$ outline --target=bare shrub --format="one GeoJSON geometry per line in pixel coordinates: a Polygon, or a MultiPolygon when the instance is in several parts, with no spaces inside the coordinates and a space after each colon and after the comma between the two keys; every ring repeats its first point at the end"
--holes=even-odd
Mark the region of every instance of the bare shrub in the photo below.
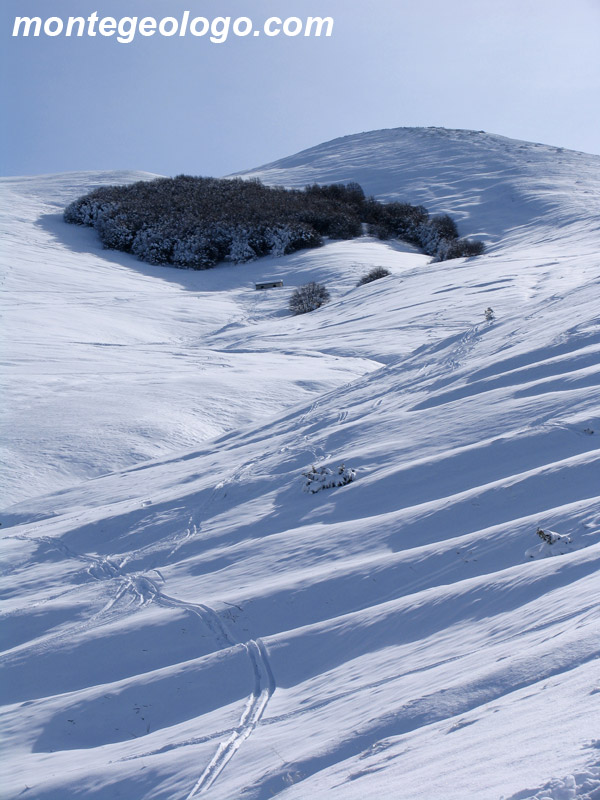
{"type": "Polygon", "coordinates": [[[289,304],[290,309],[293,314],[297,315],[314,311],[325,303],[329,301],[330,297],[329,293],[324,285],[315,282],[311,282],[296,289],[291,296],[289,304]]]}

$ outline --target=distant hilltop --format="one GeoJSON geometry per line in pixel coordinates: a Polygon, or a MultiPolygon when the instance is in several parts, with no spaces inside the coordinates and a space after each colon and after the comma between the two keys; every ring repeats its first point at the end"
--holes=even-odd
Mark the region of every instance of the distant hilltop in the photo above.
{"type": "Polygon", "coordinates": [[[402,127],[353,134],[326,142],[293,155],[238,174],[247,178],[256,177],[268,184],[302,187],[308,184],[357,181],[365,192],[383,200],[422,204],[432,213],[447,213],[457,220],[461,235],[486,237],[490,242],[504,236],[507,231],[534,221],[552,225],[565,225],[574,215],[580,220],[597,216],[600,175],[600,156],[583,153],[543,144],[531,143],[481,131],[412,127],[402,127]]]}

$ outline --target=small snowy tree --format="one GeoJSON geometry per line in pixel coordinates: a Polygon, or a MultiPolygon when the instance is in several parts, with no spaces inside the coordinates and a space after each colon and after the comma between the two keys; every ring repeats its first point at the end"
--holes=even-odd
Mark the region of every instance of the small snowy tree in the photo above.
{"type": "Polygon", "coordinates": [[[317,467],[313,466],[306,472],[302,474],[306,479],[304,486],[304,491],[308,493],[316,493],[321,490],[331,488],[338,487],[346,485],[354,480],[356,476],[356,471],[340,464],[335,471],[326,466],[317,467]]]}
{"type": "Polygon", "coordinates": [[[274,257],[280,257],[286,254],[294,238],[290,226],[282,226],[280,227],[267,229],[266,238],[270,253],[274,257]]]}
{"type": "Polygon", "coordinates": [[[173,242],[164,232],[161,228],[149,226],[138,231],[133,240],[131,250],[139,259],[148,263],[159,265],[169,263],[173,247],[173,242]]]}
{"type": "Polygon", "coordinates": [[[489,306],[484,312],[485,320],[488,321],[493,321],[495,317],[493,309],[489,306]]]}
{"type": "Polygon", "coordinates": [[[329,301],[330,297],[329,293],[325,286],[315,282],[311,282],[296,289],[291,296],[289,304],[290,309],[293,314],[297,315],[313,311],[329,301]]]}
{"type": "Polygon", "coordinates": [[[538,527],[536,533],[541,540],[546,543],[550,545],[555,544],[560,541],[564,541],[567,543],[571,543],[571,538],[567,536],[562,535],[552,531],[545,531],[538,527]]]}
{"type": "Polygon", "coordinates": [[[218,258],[218,251],[212,244],[209,237],[197,233],[176,241],[173,249],[172,262],[175,266],[186,268],[190,268],[198,270],[207,269],[215,265],[218,258]]]}
{"type": "Polygon", "coordinates": [[[250,232],[243,228],[237,228],[233,233],[229,252],[226,259],[236,264],[251,261],[256,259],[256,253],[250,244],[250,232]]]}
{"type": "Polygon", "coordinates": [[[548,530],[544,530],[538,527],[536,533],[542,543],[530,548],[526,551],[525,556],[531,559],[538,559],[561,555],[571,552],[576,549],[571,536],[564,534],[560,534],[554,531],[548,530]]]}

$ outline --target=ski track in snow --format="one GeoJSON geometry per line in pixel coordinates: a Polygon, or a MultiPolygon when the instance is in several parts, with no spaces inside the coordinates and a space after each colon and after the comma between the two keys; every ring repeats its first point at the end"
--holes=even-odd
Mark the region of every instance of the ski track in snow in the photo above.
{"type": "MultiPolygon", "coordinates": [[[[220,744],[216,753],[187,797],[191,798],[209,789],[244,742],[252,734],[262,717],[276,686],[265,647],[261,640],[257,639],[242,644],[251,664],[254,677],[254,689],[247,701],[237,727],[225,742],[220,744]]],[[[182,608],[200,617],[226,649],[237,644],[216,612],[205,604],[186,602],[170,596],[161,591],[156,582],[144,576],[136,576],[125,579],[123,591],[119,590],[116,600],[126,591],[130,591],[139,598],[140,605],[155,601],[167,607],[182,608]]]]}
{"type": "MultiPolygon", "coordinates": [[[[186,800],[208,791],[245,741],[249,738],[262,718],[268,703],[276,688],[276,683],[264,643],[259,639],[238,643],[229,631],[215,610],[204,604],[181,600],[164,593],[156,580],[142,574],[127,574],[122,571],[125,560],[119,564],[110,557],[101,557],[91,554],[77,553],[58,539],[51,537],[21,536],[25,540],[35,541],[54,547],[66,557],[86,563],[86,572],[96,581],[110,581],[118,579],[119,583],[114,595],[95,617],[96,619],[113,608],[125,595],[130,594],[143,606],[155,602],[167,608],[181,608],[199,617],[225,649],[241,644],[249,659],[254,679],[254,688],[244,707],[238,726],[218,748],[214,756],[189,794],[186,800]]],[[[235,474],[244,473],[252,465],[246,465],[235,474]]],[[[189,527],[181,543],[190,537],[189,527]]],[[[208,741],[204,738],[193,741],[208,741]]],[[[175,547],[170,556],[179,548],[175,547]]],[[[158,574],[162,580],[160,572],[155,569],[158,574]]]]}
{"type": "Polygon", "coordinates": [[[259,639],[247,642],[244,646],[252,664],[255,680],[255,688],[247,703],[237,728],[225,742],[221,744],[214,757],[188,796],[188,799],[208,790],[243,743],[252,733],[264,714],[267,704],[275,689],[275,680],[270,667],[264,644],[259,639]]]}
{"type": "MultiPolygon", "coordinates": [[[[247,701],[237,728],[226,741],[220,744],[216,753],[187,797],[188,799],[208,790],[213,784],[244,742],[252,734],[262,717],[276,686],[264,644],[258,639],[241,644],[248,655],[254,677],[254,689],[247,701]]],[[[125,578],[115,596],[114,603],[127,592],[133,593],[139,600],[140,606],[154,601],[166,607],[182,608],[198,616],[221,642],[224,648],[232,647],[237,644],[216,612],[205,604],[183,601],[165,594],[154,580],[142,575],[133,575],[125,578]]],[[[107,576],[113,578],[115,567],[109,559],[100,559],[103,568],[107,565],[107,576]]],[[[98,564],[94,558],[94,567],[98,564]]]]}

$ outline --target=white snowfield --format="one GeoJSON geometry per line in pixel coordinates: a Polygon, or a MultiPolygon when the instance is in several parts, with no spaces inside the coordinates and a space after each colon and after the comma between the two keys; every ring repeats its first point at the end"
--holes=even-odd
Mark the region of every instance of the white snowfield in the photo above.
{"type": "Polygon", "coordinates": [[[283,185],[355,180],[380,197],[416,202],[457,216],[461,234],[486,237],[486,255],[435,264],[406,246],[365,237],[286,257],[198,272],[152,267],[99,247],[93,231],[64,225],[58,215],[64,203],[94,186],[152,177],[130,172],[4,179],[4,286],[7,506],[0,516],[3,565],[1,723],[9,748],[0,782],[3,799],[246,800],[326,798],[330,800],[563,800],[600,798],[600,579],[600,157],[468,131],[400,129],[345,137],[249,173],[283,185]],[[314,313],[292,318],[286,308],[292,288],[314,279],[327,285],[333,300],[314,313]],[[393,275],[358,288],[355,282],[374,266],[385,266],[393,275]],[[256,293],[253,283],[276,275],[285,288],[256,293]]]}

